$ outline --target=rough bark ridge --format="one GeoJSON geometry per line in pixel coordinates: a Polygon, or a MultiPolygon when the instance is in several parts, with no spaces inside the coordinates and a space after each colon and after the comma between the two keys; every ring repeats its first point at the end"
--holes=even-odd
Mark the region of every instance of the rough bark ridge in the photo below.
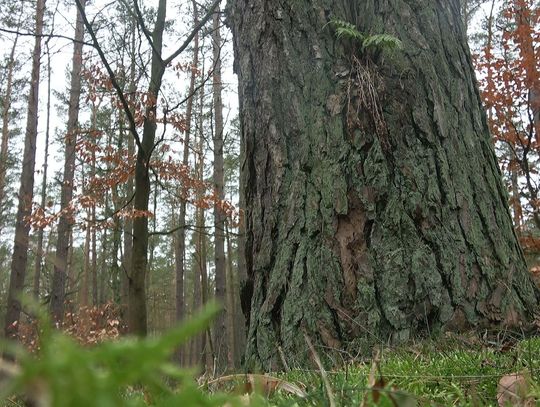
{"type": "Polygon", "coordinates": [[[523,255],[513,231],[504,190],[475,83],[474,73],[460,16],[459,1],[401,0],[330,1],[230,0],[229,13],[235,41],[236,70],[240,80],[241,120],[246,155],[241,165],[246,205],[246,262],[253,289],[246,358],[248,363],[271,369],[281,367],[275,349],[279,344],[286,356],[301,363],[307,359],[302,329],[324,346],[332,348],[355,348],[381,341],[399,342],[434,331],[515,322],[530,316],[537,304],[538,294],[527,273],[523,255]],[[337,39],[329,22],[333,17],[354,23],[362,33],[391,33],[403,41],[403,50],[391,55],[379,52],[359,56],[356,45],[337,39]]]}

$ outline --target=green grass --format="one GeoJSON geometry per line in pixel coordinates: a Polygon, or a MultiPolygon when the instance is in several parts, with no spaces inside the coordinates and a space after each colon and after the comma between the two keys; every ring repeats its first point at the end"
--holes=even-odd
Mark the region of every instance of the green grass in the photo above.
{"type": "MultiPolygon", "coordinates": [[[[528,370],[532,379],[531,396],[538,398],[540,394],[540,337],[519,342],[513,348],[502,350],[495,346],[486,346],[479,343],[472,345],[456,340],[446,340],[442,342],[427,342],[413,346],[395,349],[383,349],[379,369],[385,384],[377,404],[372,401],[372,393],[368,385],[368,379],[372,365],[368,361],[350,365],[340,370],[327,372],[337,406],[360,406],[367,392],[368,405],[395,406],[393,398],[399,406],[419,405],[424,406],[497,406],[497,383],[503,375],[528,370]]],[[[305,399],[297,399],[281,394],[271,399],[268,405],[287,406],[322,406],[329,405],[327,393],[322,383],[320,373],[316,371],[301,371],[297,370],[280,376],[293,383],[304,383],[309,397],[305,399]]]]}

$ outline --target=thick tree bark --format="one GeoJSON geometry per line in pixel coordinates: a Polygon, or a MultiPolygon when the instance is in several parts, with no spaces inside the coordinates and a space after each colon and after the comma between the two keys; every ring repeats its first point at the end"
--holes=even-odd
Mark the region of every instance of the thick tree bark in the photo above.
{"type": "Polygon", "coordinates": [[[540,297],[526,270],[524,258],[512,227],[507,200],[479,96],[461,18],[458,0],[310,1],[237,0],[229,2],[242,104],[241,121],[246,153],[242,174],[246,204],[246,265],[253,287],[246,361],[269,369],[281,367],[275,349],[280,345],[288,358],[303,364],[308,356],[301,330],[327,348],[358,348],[381,341],[399,342],[442,330],[458,330],[491,325],[514,324],[531,316],[540,297]],[[357,44],[337,39],[329,22],[333,18],[354,22],[362,33],[391,33],[403,41],[403,49],[390,55],[378,50],[362,53],[357,44]]]}
{"type": "MultiPolygon", "coordinates": [[[[55,321],[62,322],[64,314],[64,307],[66,288],[66,271],[69,248],[69,241],[73,220],[72,212],[69,207],[73,198],[73,188],[75,169],[77,135],[78,127],[79,103],[81,88],[82,50],[82,42],[84,38],[84,26],[81,14],[77,9],[77,19],[75,29],[75,39],[73,51],[69,101],[67,130],[65,138],[64,164],[60,203],[62,210],[67,211],[59,218],[54,271],[52,280],[51,303],[51,313],[55,321]]],[[[86,4],[86,0],[80,0],[83,11],[86,4]]]]}
{"type": "MultiPolygon", "coordinates": [[[[228,366],[232,368],[234,359],[234,350],[231,345],[227,331],[231,328],[226,325],[226,317],[233,311],[227,307],[226,296],[226,268],[224,242],[225,216],[219,205],[215,203],[214,208],[214,251],[215,273],[215,295],[218,302],[225,310],[217,316],[214,326],[214,341],[217,360],[217,367],[220,372],[228,366]]],[[[213,49],[213,98],[214,120],[213,145],[213,184],[216,196],[220,201],[224,201],[224,173],[223,140],[224,125],[223,114],[221,67],[221,33],[220,8],[218,4],[213,17],[212,45],[213,49]]]]}
{"type": "MultiPolygon", "coordinates": [[[[237,276],[237,289],[238,293],[237,300],[239,304],[236,308],[237,318],[236,316],[237,324],[236,333],[237,351],[238,355],[243,354],[245,350],[247,329],[249,325],[249,319],[245,317],[249,314],[251,294],[249,292],[252,286],[248,279],[246,264],[245,225],[245,194],[241,192],[239,195],[239,214],[240,212],[237,242],[238,250],[238,263],[236,278],[237,276]]],[[[245,146],[243,132],[240,132],[240,153],[239,157],[240,167],[240,175],[246,163],[245,146]]],[[[239,191],[244,191],[244,179],[241,175],[239,178],[239,191]]],[[[239,111],[241,115],[242,109],[242,100],[240,99],[239,111]]]]}
{"type": "Polygon", "coordinates": [[[31,214],[33,195],[36,146],[38,119],[39,91],[39,85],[41,65],[41,36],[43,32],[45,5],[45,0],[38,0],[36,4],[35,35],[35,42],[32,57],[32,67],[30,87],[28,102],[26,130],[19,192],[14,244],[11,266],[6,315],[4,323],[5,337],[15,337],[18,332],[18,326],[15,322],[19,321],[21,310],[20,296],[24,285],[28,258],[30,226],[25,219],[31,214]]]}

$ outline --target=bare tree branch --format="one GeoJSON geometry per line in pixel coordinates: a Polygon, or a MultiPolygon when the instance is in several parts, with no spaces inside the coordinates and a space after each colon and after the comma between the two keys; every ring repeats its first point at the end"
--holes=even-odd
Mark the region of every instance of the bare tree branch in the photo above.
{"type": "Polygon", "coordinates": [[[85,26],[93,41],[93,46],[96,50],[109,75],[112,84],[122,104],[124,110],[128,119],[130,131],[134,138],[138,148],[142,149],[141,142],[136,127],[136,123],[128,103],[125,97],[124,93],[117,80],[115,74],[107,60],[101,47],[100,46],[94,31],[79,0],[75,0],[77,8],[83,20],[85,26]]]}
{"type": "Polygon", "coordinates": [[[199,22],[193,29],[191,33],[188,36],[180,47],[170,56],[164,60],[164,64],[167,65],[170,63],[188,47],[198,31],[205,25],[212,16],[216,8],[221,2],[221,0],[215,0],[210,7],[207,13],[199,22]]]}

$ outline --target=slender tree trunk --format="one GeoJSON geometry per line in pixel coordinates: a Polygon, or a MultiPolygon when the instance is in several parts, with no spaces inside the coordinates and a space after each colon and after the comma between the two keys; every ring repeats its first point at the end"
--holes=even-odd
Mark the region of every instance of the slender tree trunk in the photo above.
{"type": "MultiPolygon", "coordinates": [[[[48,172],[48,158],[50,131],[51,99],[51,61],[49,48],[47,43],[47,56],[48,60],[47,65],[47,96],[46,119],[45,148],[44,155],[43,174],[41,190],[41,200],[40,204],[42,208],[46,207],[48,172]]],[[[40,284],[43,265],[43,257],[44,229],[40,228],[37,233],[37,244],[33,283],[33,294],[35,299],[38,300],[40,293],[40,284]]]]}
{"type": "MultiPolygon", "coordinates": [[[[123,327],[127,329],[128,321],[129,274],[130,276],[133,244],[133,222],[131,217],[126,217],[123,222],[123,246],[122,269],[120,275],[120,311],[123,327]]],[[[130,28],[130,66],[128,92],[130,102],[134,104],[137,90],[136,77],[136,21],[132,20],[130,28]]],[[[131,176],[126,184],[126,196],[128,200],[132,200],[134,191],[134,182],[131,176]]],[[[127,143],[128,157],[133,157],[135,152],[135,145],[133,137],[130,134],[127,139],[127,143]]],[[[125,118],[124,112],[120,112],[121,120],[121,130],[125,130],[123,125],[125,118]]],[[[128,210],[133,208],[133,203],[130,202],[125,208],[128,210]]],[[[120,136],[123,138],[123,131],[120,136]]]]}
{"type": "Polygon", "coordinates": [[[227,252],[226,286],[226,310],[227,308],[226,319],[227,325],[226,329],[228,344],[227,364],[229,369],[233,371],[236,366],[236,327],[235,320],[236,314],[235,310],[234,297],[235,293],[234,286],[234,277],[233,262],[232,258],[233,254],[232,246],[228,227],[226,222],[225,224],[225,232],[227,252]]]}
{"type": "MultiPolygon", "coordinates": [[[[207,295],[208,289],[206,263],[205,228],[205,216],[203,208],[195,207],[195,226],[194,239],[195,243],[194,264],[193,270],[194,274],[194,285],[193,308],[194,312],[198,312],[207,301],[207,295]]],[[[204,364],[207,371],[211,371],[213,363],[211,353],[209,353],[208,339],[210,335],[206,332],[195,337],[193,342],[192,355],[192,365],[204,364]]],[[[201,180],[204,175],[204,154],[201,148],[203,147],[201,126],[203,125],[202,114],[202,104],[199,109],[199,142],[196,138],[195,168],[198,179],[201,180]]],[[[202,89],[199,96],[201,104],[204,98],[204,92],[202,89]]],[[[203,197],[198,193],[197,200],[203,197]]]]}
{"type": "MultiPolygon", "coordinates": [[[[108,270],[106,261],[108,253],[107,229],[105,229],[101,236],[101,254],[99,270],[99,287],[98,291],[99,295],[98,301],[98,305],[104,305],[108,300],[108,293],[106,281],[111,273],[111,270],[108,270]]],[[[112,264],[116,264],[116,257],[111,256],[112,264]]],[[[115,254],[117,255],[117,251],[115,254]]]]}
{"type": "Polygon", "coordinates": [[[96,207],[94,204],[91,210],[92,237],[92,305],[96,308],[99,304],[98,280],[97,257],[97,245],[96,238],[97,240],[96,231],[96,207]]]}
{"type": "MultiPolygon", "coordinates": [[[[150,82],[147,94],[152,99],[146,108],[141,146],[138,150],[135,172],[135,184],[134,209],[140,214],[148,212],[150,189],[149,165],[152,151],[154,147],[156,128],[157,100],[165,67],[161,58],[162,44],[165,21],[167,0],[159,0],[156,22],[152,35],[153,47],[150,82]]],[[[128,297],[128,329],[130,333],[144,336],[147,332],[147,319],[145,283],[147,270],[148,254],[148,216],[135,216],[133,223],[133,244],[131,266],[129,278],[128,297]]]]}
{"type": "MultiPolygon", "coordinates": [[[[15,53],[17,46],[19,37],[17,34],[14,39],[7,65],[6,90],[3,100],[2,113],[2,131],[0,151],[0,215],[2,214],[6,196],[5,192],[8,160],[9,133],[9,121],[11,110],[13,87],[13,81],[15,65],[15,53]]],[[[2,223],[0,223],[0,232],[3,227],[2,223]]]]}
{"type": "MultiPolygon", "coordinates": [[[[215,284],[216,300],[226,309],[217,316],[214,329],[215,337],[214,341],[217,360],[217,367],[219,371],[226,369],[228,362],[234,361],[234,348],[230,348],[231,343],[228,343],[226,317],[233,310],[227,309],[226,294],[226,271],[224,245],[224,228],[225,216],[219,205],[214,204],[214,244],[215,266],[215,284]]],[[[214,119],[213,150],[214,154],[213,171],[213,180],[216,196],[220,201],[224,201],[224,172],[223,149],[223,130],[224,132],[222,93],[221,64],[221,34],[220,7],[218,6],[215,11],[213,18],[212,42],[213,48],[213,97],[214,119]]]]}
{"type": "MultiPolygon", "coordinates": [[[[65,138],[65,156],[60,203],[62,210],[67,210],[59,219],[54,270],[52,281],[51,302],[51,312],[54,320],[59,322],[63,321],[66,284],[66,271],[69,246],[69,238],[73,223],[72,214],[69,207],[73,198],[73,188],[75,169],[76,149],[78,126],[79,102],[81,90],[82,48],[82,42],[84,38],[84,25],[81,15],[77,9],[77,19],[75,29],[75,39],[73,51],[68,114],[67,132],[65,138]]],[[[86,4],[86,0],[80,0],[83,10],[86,4]]]]}
{"type": "MultiPolygon", "coordinates": [[[[530,131],[530,139],[536,139],[540,133],[540,74],[538,67],[540,64],[537,44],[533,34],[533,27],[535,23],[532,21],[534,14],[537,10],[532,10],[527,2],[523,1],[516,1],[515,6],[517,10],[515,14],[515,40],[520,57],[524,59],[523,65],[526,67],[523,80],[525,85],[529,90],[528,99],[530,114],[530,124],[532,128],[530,131]]],[[[540,229],[540,207],[538,199],[539,188],[531,172],[533,166],[530,161],[529,154],[530,147],[526,147],[523,152],[522,163],[522,168],[525,174],[526,183],[530,196],[529,202],[533,210],[533,220],[537,228],[540,229]]]]}
{"type": "MultiPolygon", "coordinates": [[[[67,263],[66,268],[67,282],[66,286],[68,294],[71,293],[72,297],[75,297],[76,286],[77,280],[76,273],[74,265],[74,257],[73,240],[74,240],[72,231],[71,230],[68,238],[69,240],[69,246],[67,263]]],[[[68,300],[68,298],[65,299],[68,300]]]]}
{"type": "Polygon", "coordinates": [[[522,221],[523,215],[521,203],[521,197],[519,183],[518,171],[517,166],[519,165],[516,157],[514,153],[510,151],[511,159],[510,166],[511,188],[511,204],[513,215],[514,226],[518,237],[521,236],[522,230],[522,221]]]}
{"type": "Polygon", "coordinates": [[[399,343],[440,330],[461,330],[476,327],[514,325],[531,317],[540,297],[526,269],[524,258],[512,226],[508,203],[481,103],[457,1],[399,0],[355,2],[297,1],[286,4],[268,0],[230,1],[237,70],[242,101],[241,127],[245,138],[246,158],[242,172],[246,209],[246,240],[247,268],[253,287],[247,349],[247,362],[270,370],[282,365],[274,349],[280,345],[289,361],[306,364],[308,357],[301,329],[325,348],[351,349],[386,341],[399,343]],[[336,38],[330,18],[356,22],[359,32],[393,34],[403,42],[403,49],[392,54],[378,50],[361,52],[361,47],[336,38]]]}
{"type": "Polygon", "coordinates": [[[18,196],[18,204],[13,253],[12,257],[10,278],[4,330],[6,337],[15,337],[18,332],[18,322],[21,310],[20,296],[24,285],[28,255],[30,227],[25,218],[31,214],[33,195],[38,116],[41,43],[41,36],[43,31],[45,0],[38,0],[36,4],[35,35],[35,42],[32,57],[32,68],[27,117],[25,140],[19,191],[18,196]]]}
{"type": "MultiPolygon", "coordinates": [[[[87,222],[86,225],[85,241],[84,248],[84,264],[82,277],[81,281],[80,296],[80,308],[85,307],[85,308],[89,306],[89,292],[90,270],[91,269],[90,262],[91,231],[89,222],[87,222]]],[[[87,218],[90,218],[90,214],[87,210],[87,218]]]]}
{"type": "MultiPolygon", "coordinates": [[[[156,246],[155,240],[155,236],[149,237],[149,257],[147,273],[146,282],[147,288],[147,292],[149,292],[152,282],[152,271],[154,267],[155,246],[156,246]]],[[[152,218],[152,232],[156,232],[157,222],[156,216],[157,212],[158,192],[159,191],[155,190],[153,196],[153,208],[152,212],[154,215],[152,218]]]]}
{"type": "MultiPolygon", "coordinates": [[[[203,306],[208,302],[209,288],[207,266],[207,248],[205,210],[203,207],[197,209],[197,218],[196,222],[197,228],[198,262],[201,290],[201,301],[203,306]]],[[[199,94],[198,131],[199,135],[197,149],[197,155],[198,159],[196,163],[198,176],[199,181],[204,181],[205,156],[204,145],[205,140],[204,135],[204,117],[203,113],[205,92],[203,87],[199,94]]],[[[205,333],[202,342],[203,360],[206,372],[210,374],[214,372],[214,350],[211,331],[209,327],[205,333]]],[[[200,190],[198,199],[202,199],[202,192],[200,190]]],[[[203,72],[204,70],[204,62],[203,64],[203,72]]]]}
{"type": "MultiPolygon", "coordinates": [[[[123,250],[122,265],[120,275],[120,311],[122,319],[122,325],[127,328],[128,322],[128,304],[129,282],[129,270],[131,270],[132,251],[133,243],[133,222],[131,217],[125,217],[123,225],[123,250]]],[[[131,199],[134,188],[133,181],[130,177],[126,185],[128,199],[131,199]]],[[[134,142],[128,141],[128,155],[131,157],[134,153],[134,142]]],[[[128,205],[128,209],[133,206],[128,205]]]]}
{"type": "MultiPolygon", "coordinates": [[[[200,233],[198,224],[197,222],[195,233],[195,255],[194,253],[195,260],[192,265],[193,283],[193,298],[192,311],[196,312],[202,308],[202,291],[200,267],[200,241],[197,234],[200,233]]],[[[195,335],[191,341],[189,365],[195,366],[201,363],[202,359],[201,358],[203,346],[203,335],[195,335]]],[[[198,215],[195,215],[196,223],[198,219],[198,215]]],[[[199,209],[196,207],[196,214],[198,214],[199,209]]]]}
{"type": "MultiPolygon", "coordinates": [[[[184,280],[186,259],[186,233],[185,229],[186,219],[187,200],[181,195],[179,219],[179,227],[176,238],[175,255],[176,297],[176,321],[184,320],[185,314],[184,280]]],[[[199,34],[197,32],[194,38],[193,53],[189,90],[186,111],[186,129],[184,137],[183,158],[182,162],[184,166],[189,166],[190,139],[192,128],[193,104],[195,96],[195,84],[197,76],[197,71],[199,63],[199,34]]],[[[192,0],[194,26],[198,25],[198,8],[196,0],[192,0]]]]}
{"type": "MultiPolygon", "coordinates": [[[[205,211],[203,208],[199,208],[199,218],[197,223],[198,225],[199,233],[198,237],[200,250],[199,255],[199,268],[201,284],[201,296],[202,304],[204,305],[208,303],[208,296],[209,290],[207,266],[207,242],[205,230],[205,211]]],[[[204,344],[204,357],[205,369],[207,373],[212,374],[214,371],[214,367],[215,349],[213,345],[213,339],[211,330],[208,328],[205,333],[204,344]]]]}
{"type": "MultiPolygon", "coordinates": [[[[98,293],[97,258],[96,226],[96,205],[94,201],[90,210],[91,243],[91,257],[92,261],[91,266],[92,288],[92,304],[95,308],[98,304],[98,293]]],[[[92,117],[92,129],[91,133],[94,138],[97,130],[97,112],[99,108],[98,106],[93,106],[92,117]]],[[[96,153],[94,148],[91,154],[91,161],[90,178],[93,179],[96,175],[96,153]]],[[[97,139],[93,141],[97,143],[97,139]]]]}
{"type": "Polygon", "coordinates": [[[524,81],[529,90],[529,104],[532,118],[531,119],[534,131],[537,136],[540,134],[540,72],[538,68],[540,64],[537,39],[535,39],[533,33],[535,22],[535,15],[538,11],[536,6],[530,5],[525,1],[516,1],[517,12],[515,16],[516,29],[518,34],[516,37],[516,42],[522,58],[526,59],[526,63],[524,64],[527,68],[524,73],[525,74],[524,81]]]}

